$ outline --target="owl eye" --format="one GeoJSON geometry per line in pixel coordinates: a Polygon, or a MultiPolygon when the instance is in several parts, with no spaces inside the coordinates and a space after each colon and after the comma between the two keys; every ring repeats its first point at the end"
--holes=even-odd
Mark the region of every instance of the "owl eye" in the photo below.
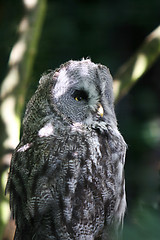
{"type": "Polygon", "coordinates": [[[88,95],[86,91],[82,90],[75,90],[75,91],[72,96],[73,96],[73,98],[77,101],[87,100],[86,101],[88,100],[88,95]]]}

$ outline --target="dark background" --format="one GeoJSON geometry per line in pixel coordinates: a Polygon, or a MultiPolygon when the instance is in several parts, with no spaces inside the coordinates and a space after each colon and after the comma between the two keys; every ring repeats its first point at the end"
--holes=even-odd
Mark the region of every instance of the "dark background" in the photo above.
{"type": "MultiPolygon", "coordinates": [[[[40,75],[48,69],[54,69],[63,63],[71,59],[75,60],[79,60],[83,57],[89,57],[96,63],[101,63],[108,66],[113,76],[121,65],[130,58],[143,42],[144,38],[160,24],[160,0],[111,0],[67,0],[47,0],[47,11],[44,24],[34,65],[30,84],[28,87],[27,101],[36,89],[40,75]]],[[[160,239],[160,189],[158,173],[160,169],[160,58],[155,63],[136,84],[130,91],[116,106],[116,111],[119,124],[119,128],[127,143],[128,147],[125,170],[126,178],[126,186],[128,207],[125,219],[123,239],[157,240],[160,239]]],[[[0,81],[3,81],[8,69],[7,66],[10,52],[18,37],[17,32],[17,27],[24,13],[23,2],[16,0],[0,0],[0,81]]]]}

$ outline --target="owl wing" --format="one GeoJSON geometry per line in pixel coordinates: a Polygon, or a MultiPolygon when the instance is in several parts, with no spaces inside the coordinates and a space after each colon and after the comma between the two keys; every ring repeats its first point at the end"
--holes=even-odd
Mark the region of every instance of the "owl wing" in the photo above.
{"type": "MultiPolygon", "coordinates": [[[[122,136],[118,130],[115,126],[108,125],[107,127],[107,131],[105,131],[106,136],[109,149],[111,153],[111,157],[113,172],[113,176],[111,177],[111,181],[114,182],[114,187],[115,203],[112,222],[111,227],[111,232],[114,234],[113,239],[117,239],[122,229],[124,216],[126,208],[126,202],[125,185],[124,168],[126,153],[127,146],[122,136]]],[[[103,237],[102,239],[108,239],[108,234],[111,235],[108,230],[110,228],[104,228],[103,237]]]]}
{"type": "MultiPolygon", "coordinates": [[[[81,147],[82,138],[77,139],[77,135],[70,138],[63,131],[64,137],[57,136],[39,137],[35,138],[33,142],[29,143],[24,143],[22,139],[21,142],[15,150],[12,158],[9,176],[6,191],[10,191],[10,203],[13,216],[15,219],[17,228],[15,238],[16,240],[21,239],[27,240],[28,239],[46,239],[50,237],[53,239],[57,239],[60,237],[65,240],[74,239],[72,227],[73,223],[67,224],[67,222],[71,215],[73,199],[77,185],[78,177],[80,173],[81,166],[80,165],[78,148],[81,148],[80,152],[86,155],[86,148],[83,144],[81,147]]],[[[77,190],[77,197],[75,197],[75,209],[78,212],[79,203],[76,202],[79,198],[79,194],[77,190]]],[[[77,218],[76,213],[74,218],[77,218]]]]}
{"type": "Polygon", "coordinates": [[[36,239],[35,233],[39,234],[37,229],[41,229],[39,227],[42,223],[42,217],[43,219],[47,218],[47,213],[49,208],[53,202],[53,190],[51,191],[49,180],[53,182],[56,177],[56,172],[58,167],[58,163],[55,158],[51,165],[51,160],[54,156],[52,152],[50,152],[56,149],[50,145],[55,143],[53,142],[49,144],[45,144],[45,141],[40,141],[35,139],[34,143],[23,143],[23,141],[19,144],[15,150],[12,158],[9,176],[6,188],[6,192],[10,192],[10,204],[13,217],[16,221],[16,225],[17,227],[15,239],[31,239],[34,235],[34,239],[36,239]]]}

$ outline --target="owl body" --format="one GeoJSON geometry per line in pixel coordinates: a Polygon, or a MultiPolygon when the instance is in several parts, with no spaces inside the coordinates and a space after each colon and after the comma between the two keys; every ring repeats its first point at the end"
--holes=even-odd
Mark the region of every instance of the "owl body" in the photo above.
{"type": "Polygon", "coordinates": [[[23,122],[23,134],[20,143],[17,147],[13,155],[7,186],[7,190],[10,191],[10,202],[13,215],[16,221],[16,230],[15,239],[51,239],[56,240],[60,239],[67,240],[71,239],[82,240],[89,240],[102,239],[109,240],[114,239],[118,228],[123,219],[126,205],[125,195],[124,170],[124,165],[126,145],[122,137],[117,128],[117,124],[113,106],[112,85],[112,79],[107,68],[104,66],[95,64],[88,60],[70,61],[62,66],[56,71],[43,76],[36,92],[28,104],[23,122]]]}

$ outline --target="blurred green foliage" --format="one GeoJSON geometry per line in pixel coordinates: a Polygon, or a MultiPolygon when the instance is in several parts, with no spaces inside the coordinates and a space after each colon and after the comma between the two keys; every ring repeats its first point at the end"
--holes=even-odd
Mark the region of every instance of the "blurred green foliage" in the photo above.
{"type": "MultiPolygon", "coordinates": [[[[71,59],[79,59],[89,56],[95,62],[99,62],[108,66],[113,76],[120,66],[136,51],[143,41],[145,37],[159,25],[159,19],[160,0],[123,0],[119,1],[103,0],[98,1],[94,0],[47,0],[47,12],[39,44],[38,52],[35,60],[27,92],[26,103],[37,87],[38,81],[42,73],[49,69],[54,69],[62,63],[71,59]]],[[[125,169],[126,175],[126,186],[128,207],[124,227],[124,232],[123,236],[124,240],[160,240],[160,189],[158,172],[160,169],[160,103],[160,58],[154,65],[139,81],[131,90],[116,106],[116,111],[120,130],[124,136],[128,145],[128,149],[125,169]]],[[[21,1],[18,0],[14,1],[14,11],[13,11],[13,0],[1,0],[0,5],[0,61],[1,65],[0,78],[2,82],[7,72],[7,64],[10,52],[14,44],[18,37],[17,30],[18,24],[24,14],[24,9],[21,1]]],[[[1,123],[1,132],[4,127],[1,123]]],[[[0,187],[0,193],[2,196],[2,190],[0,187]]]]}

